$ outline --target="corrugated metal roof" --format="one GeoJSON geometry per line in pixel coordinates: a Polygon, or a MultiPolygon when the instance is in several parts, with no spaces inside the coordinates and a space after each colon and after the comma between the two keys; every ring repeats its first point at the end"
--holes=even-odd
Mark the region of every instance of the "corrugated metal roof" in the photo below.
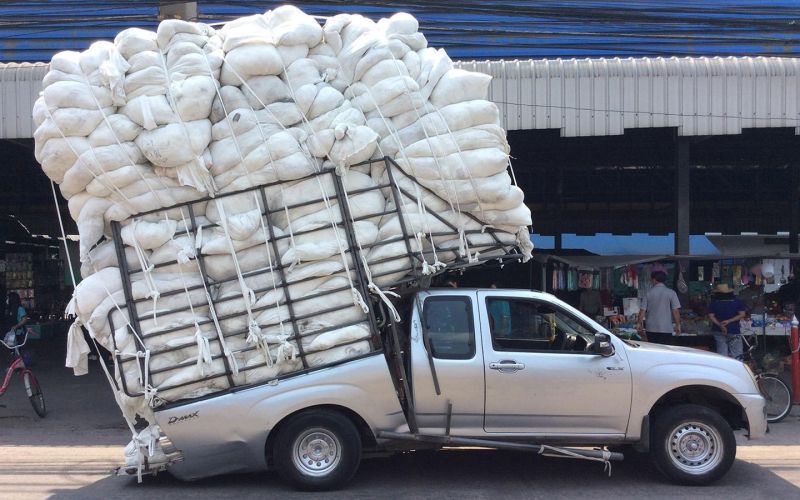
{"type": "Polygon", "coordinates": [[[677,127],[680,136],[740,134],[743,128],[794,127],[800,134],[800,59],[770,57],[674,58],[580,59],[467,61],[458,63],[461,68],[487,73],[494,77],[490,89],[490,98],[500,106],[503,124],[507,130],[534,129],[560,129],[562,136],[594,136],[622,134],[628,128],[677,127]]]}
{"type": "MultiPolygon", "coordinates": [[[[472,61],[455,63],[460,67],[493,75],[489,98],[499,104],[503,125],[508,130],[535,129],[560,129],[563,136],[620,135],[627,128],[677,127],[680,135],[716,135],[739,134],[743,128],[794,127],[800,134],[800,59],[788,58],[718,58],[571,59],[508,61],[472,61]]],[[[0,64],[0,139],[31,138],[33,133],[31,110],[49,66],[43,63],[0,64]]]]}
{"type": "MultiPolygon", "coordinates": [[[[325,17],[344,12],[359,13],[375,19],[403,10],[415,14],[432,47],[445,47],[453,58],[519,58],[736,55],[800,56],[800,33],[796,25],[800,10],[797,0],[675,0],[665,1],[641,0],[461,0],[457,3],[442,0],[410,1],[360,0],[354,3],[335,0],[293,0],[309,14],[325,17]]],[[[46,61],[62,49],[83,50],[95,39],[112,39],[121,30],[132,26],[154,29],[158,19],[158,5],[178,2],[147,0],[128,1],[44,0],[6,1],[0,2],[0,61],[46,61]]],[[[287,2],[283,0],[238,1],[224,0],[200,0],[197,4],[200,21],[214,23],[265,11],[287,2]]]]}
{"type": "Polygon", "coordinates": [[[49,69],[49,64],[41,63],[12,63],[8,64],[0,64],[0,139],[32,138],[34,129],[32,115],[33,104],[42,88],[42,80],[49,69]]]}

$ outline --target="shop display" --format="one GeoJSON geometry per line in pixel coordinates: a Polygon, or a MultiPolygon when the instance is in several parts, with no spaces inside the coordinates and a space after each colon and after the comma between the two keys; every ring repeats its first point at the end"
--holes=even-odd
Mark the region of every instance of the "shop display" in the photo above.
{"type": "Polygon", "coordinates": [[[788,259],[725,259],[716,261],[688,259],[681,266],[676,262],[649,262],[602,267],[590,270],[584,266],[572,267],[563,261],[552,264],[552,292],[580,309],[581,305],[572,292],[570,275],[578,276],[579,284],[588,284],[588,272],[598,279],[591,284],[600,294],[604,313],[598,319],[616,334],[624,338],[637,338],[636,321],[640,303],[651,287],[650,274],[655,270],[663,270],[667,275],[667,285],[678,292],[681,302],[681,334],[676,343],[698,344],[700,338],[711,336],[711,323],[708,317],[708,305],[712,299],[714,287],[723,282],[735,289],[737,297],[746,305],[747,317],[741,321],[741,333],[764,335],[771,337],[784,337],[789,335],[796,302],[800,301],[800,287],[795,283],[792,262],[788,259]],[[696,337],[697,341],[689,340],[696,337]]]}

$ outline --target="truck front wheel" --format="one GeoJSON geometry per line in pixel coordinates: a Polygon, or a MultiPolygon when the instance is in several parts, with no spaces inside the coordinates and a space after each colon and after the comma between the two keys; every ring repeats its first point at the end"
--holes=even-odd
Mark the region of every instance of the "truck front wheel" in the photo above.
{"type": "Polygon", "coordinates": [[[360,464],[362,447],[360,435],[357,429],[350,419],[337,412],[328,410],[313,410],[296,415],[280,429],[275,441],[273,452],[274,464],[281,477],[300,490],[330,490],[340,488],[352,479],[360,464]]]}
{"type": "Polygon", "coordinates": [[[735,460],[736,446],[734,434],[728,423],[716,412],[704,406],[687,404],[667,408],[657,416],[652,431],[650,451],[654,463],[663,474],[677,483],[691,485],[704,485],[718,480],[729,470],[735,460]]]}

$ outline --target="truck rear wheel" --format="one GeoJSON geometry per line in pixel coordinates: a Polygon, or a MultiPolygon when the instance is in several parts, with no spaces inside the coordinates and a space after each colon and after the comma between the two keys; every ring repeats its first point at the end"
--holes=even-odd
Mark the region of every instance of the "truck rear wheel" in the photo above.
{"type": "Polygon", "coordinates": [[[350,481],[357,471],[361,460],[362,445],[359,432],[351,420],[340,413],[329,410],[312,410],[295,416],[279,430],[273,450],[273,457],[275,466],[282,478],[298,489],[307,490],[330,490],[340,488],[350,481]]]}
{"type": "Polygon", "coordinates": [[[705,485],[720,479],[730,468],[735,460],[736,446],[734,434],[729,425],[718,413],[704,406],[687,404],[668,408],[658,415],[653,427],[650,450],[653,461],[659,470],[666,476],[677,483],[689,485],[705,485]]]}

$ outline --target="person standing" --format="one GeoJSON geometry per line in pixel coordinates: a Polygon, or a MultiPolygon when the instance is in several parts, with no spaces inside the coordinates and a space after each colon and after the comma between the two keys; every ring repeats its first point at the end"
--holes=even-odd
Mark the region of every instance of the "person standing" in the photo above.
{"type": "Polygon", "coordinates": [[[712,329],[716,344],[717,353],[737,359],[743,355],[743,346],[739,321],[746,316],[746,307],[734,294],[733,290],[724,282],[715,288],[716,294],[709,307],[708,317],[712,323],[712,329]]]}
{"type": "Polygon", "coordinates": [[[681,330],[680,313],[680,303],[676,292],[665,285],[667,276],[664,271],[658,270],[651,273],[652,287],[643,300],[638,317],[637,329],[645,334],[643,340],[663,344],[672,344],[672,335],[679,335],[681,330]]]}
{"type": "Polygon", "coordinates": [[[21,304],[20,296],[14,292],[9,292],[6,299],[5,318],[5,324],[10,326],[5,337],[5,342],[8,344],[13,342],[15,344],[22,340],[24,333],[23,327],[28,321],[28,315],[26,310],[21,304]]]}

